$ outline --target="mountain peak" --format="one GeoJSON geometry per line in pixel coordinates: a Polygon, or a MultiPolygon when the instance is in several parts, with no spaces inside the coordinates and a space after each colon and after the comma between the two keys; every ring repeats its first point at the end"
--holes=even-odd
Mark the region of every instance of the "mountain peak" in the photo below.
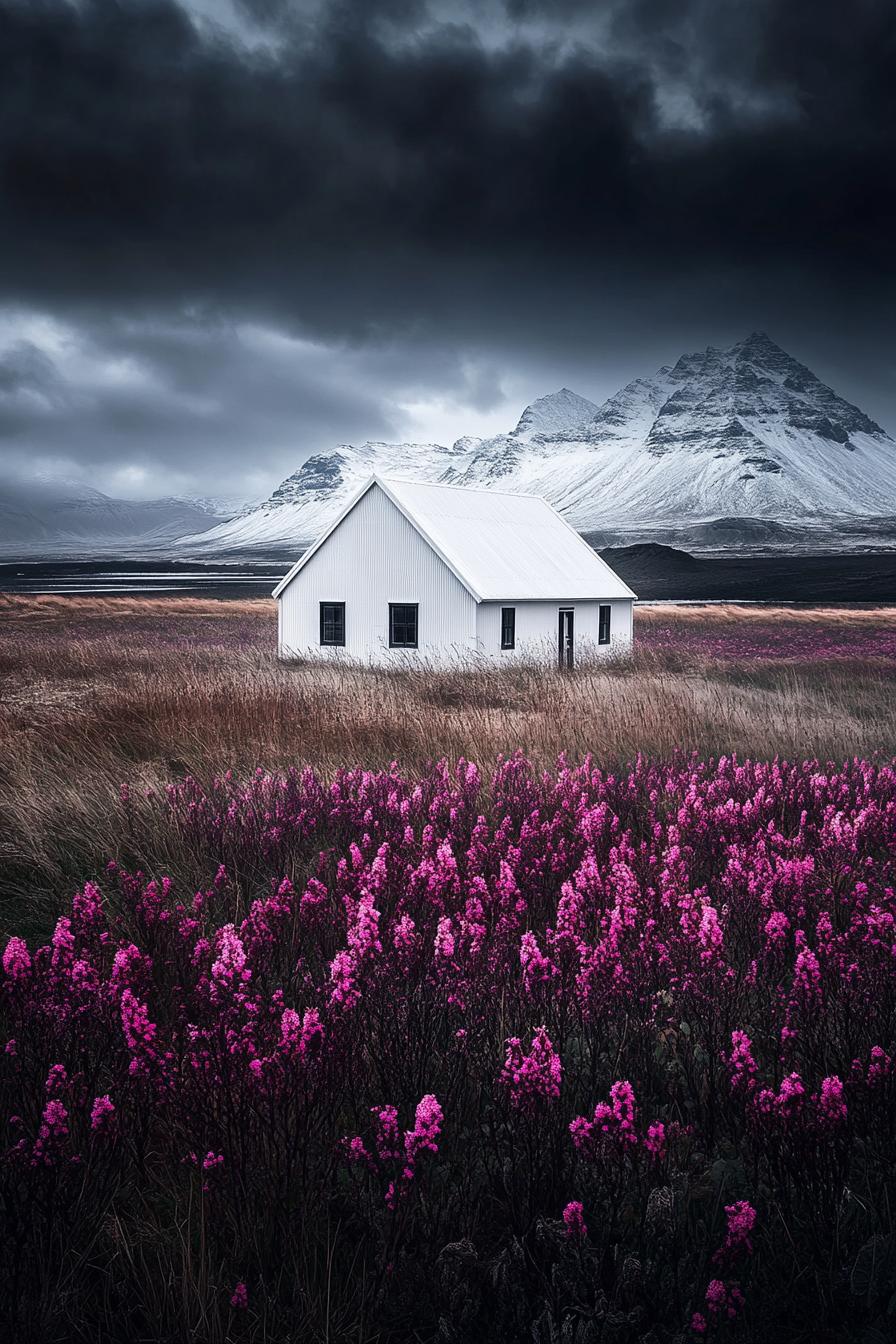
{"type": "Polygon", "coordinates": [[[766,332],[757,330],[752,332],[744,339],[734,345],[728,353],[736,357],[741,356],[760,359],[767,358],[792,360],[792,357],[770,338],[766,332]]]}
{"type": "Polygon", "coordinates": [[[878,426],[775,344],[765,332],[754,331],[726,350],[706,346],[647,378],[635,378],[600,407],[566,387],[531,402],[512,431],[487,438],[459,438],[453,446],[368,443],[316,454],[261,507],[202,536],[201,547],[256,548],[265,545],[298,545],[319,535],[373,470],[448,484],[519,491],[544,496],[579,528],[702,525],[717,519],[760,520],[785,527],[799,519],[888,518],[896,514],[896,447],[878,426]]]}
{"type": "Polygon", "coordinates": [[[541,435],[548,436],[579,428],[593,419],[599,409],[597,405],[564,386],[556,392],[542,396],[526,407],[512,433],[514,437],[541,435]]]}

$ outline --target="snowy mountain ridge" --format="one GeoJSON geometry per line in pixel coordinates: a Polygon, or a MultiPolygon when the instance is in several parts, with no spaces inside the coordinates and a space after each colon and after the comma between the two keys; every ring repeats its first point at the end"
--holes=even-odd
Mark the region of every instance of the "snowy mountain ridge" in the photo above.
{"type": "Polygon", "coordinates": [[[510,432],[485,439],[462,437],[452,445],[367,442],[313,455],[261,505],[201,534],[183,539],[195,551],[303,545],[320,533],[374,470],[408,478],[545,495],[580,530],[744,518],[788,523],[828,519],[896,516],[896,443],[885,431],[762,333],[755,333],[724,351],[709,347],[629,383],[600,406],[566,388],[533,401],[510,432]]]}

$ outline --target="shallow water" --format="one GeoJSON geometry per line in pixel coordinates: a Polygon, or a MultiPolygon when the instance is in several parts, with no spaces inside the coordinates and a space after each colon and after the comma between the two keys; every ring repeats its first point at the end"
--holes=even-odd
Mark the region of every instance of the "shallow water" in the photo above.
{"type": "Polygon", "coordinates": [[[140,566],[124,566],[119,562],[105,566],[96,563],[60,562],[15,562],[0,564],[0,592],[24,594],[75,595],[132,595],[147,596],[180,593],[193,596],[234,597],[268,597],[287,569],[264,568],[185,565],[180,567],[140,566]]]}

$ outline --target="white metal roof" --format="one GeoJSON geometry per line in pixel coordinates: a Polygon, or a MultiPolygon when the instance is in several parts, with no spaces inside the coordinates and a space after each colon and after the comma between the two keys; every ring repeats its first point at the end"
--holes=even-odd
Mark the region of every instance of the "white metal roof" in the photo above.
{"type": "Polygon", "coordinates": [[[406,481],[373,476],[346,506],[335,521],[292,568],[273,592],[276,598],[369,489],[377,484],[414,526],[476,600],[549,600],[632,599],[636,595],[547,501],[537,496],[406,481]]]}

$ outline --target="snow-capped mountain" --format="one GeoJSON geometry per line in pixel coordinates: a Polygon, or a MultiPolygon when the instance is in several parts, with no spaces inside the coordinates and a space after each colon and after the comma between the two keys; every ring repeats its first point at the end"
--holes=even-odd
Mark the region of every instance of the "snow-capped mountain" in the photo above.
{"type": "Polygon", "coordinates": [[[635,379],[599,407],[565,388],[531,403],[511,432],[486,439],[462,438],[452,445],[367,443],[357,448],[348,444],[309,459],[262,504],[188,542],[209,550],[301,545],[320,533],[373,470],[408,478],[543,494],[581,530],[704,523],[715,519],[759,519],[785,523],[896,516],[896,443],[873,420],[833,391],[761,332],[725,350],[712,349],[687,355],[648,378],[635,379]]]}

